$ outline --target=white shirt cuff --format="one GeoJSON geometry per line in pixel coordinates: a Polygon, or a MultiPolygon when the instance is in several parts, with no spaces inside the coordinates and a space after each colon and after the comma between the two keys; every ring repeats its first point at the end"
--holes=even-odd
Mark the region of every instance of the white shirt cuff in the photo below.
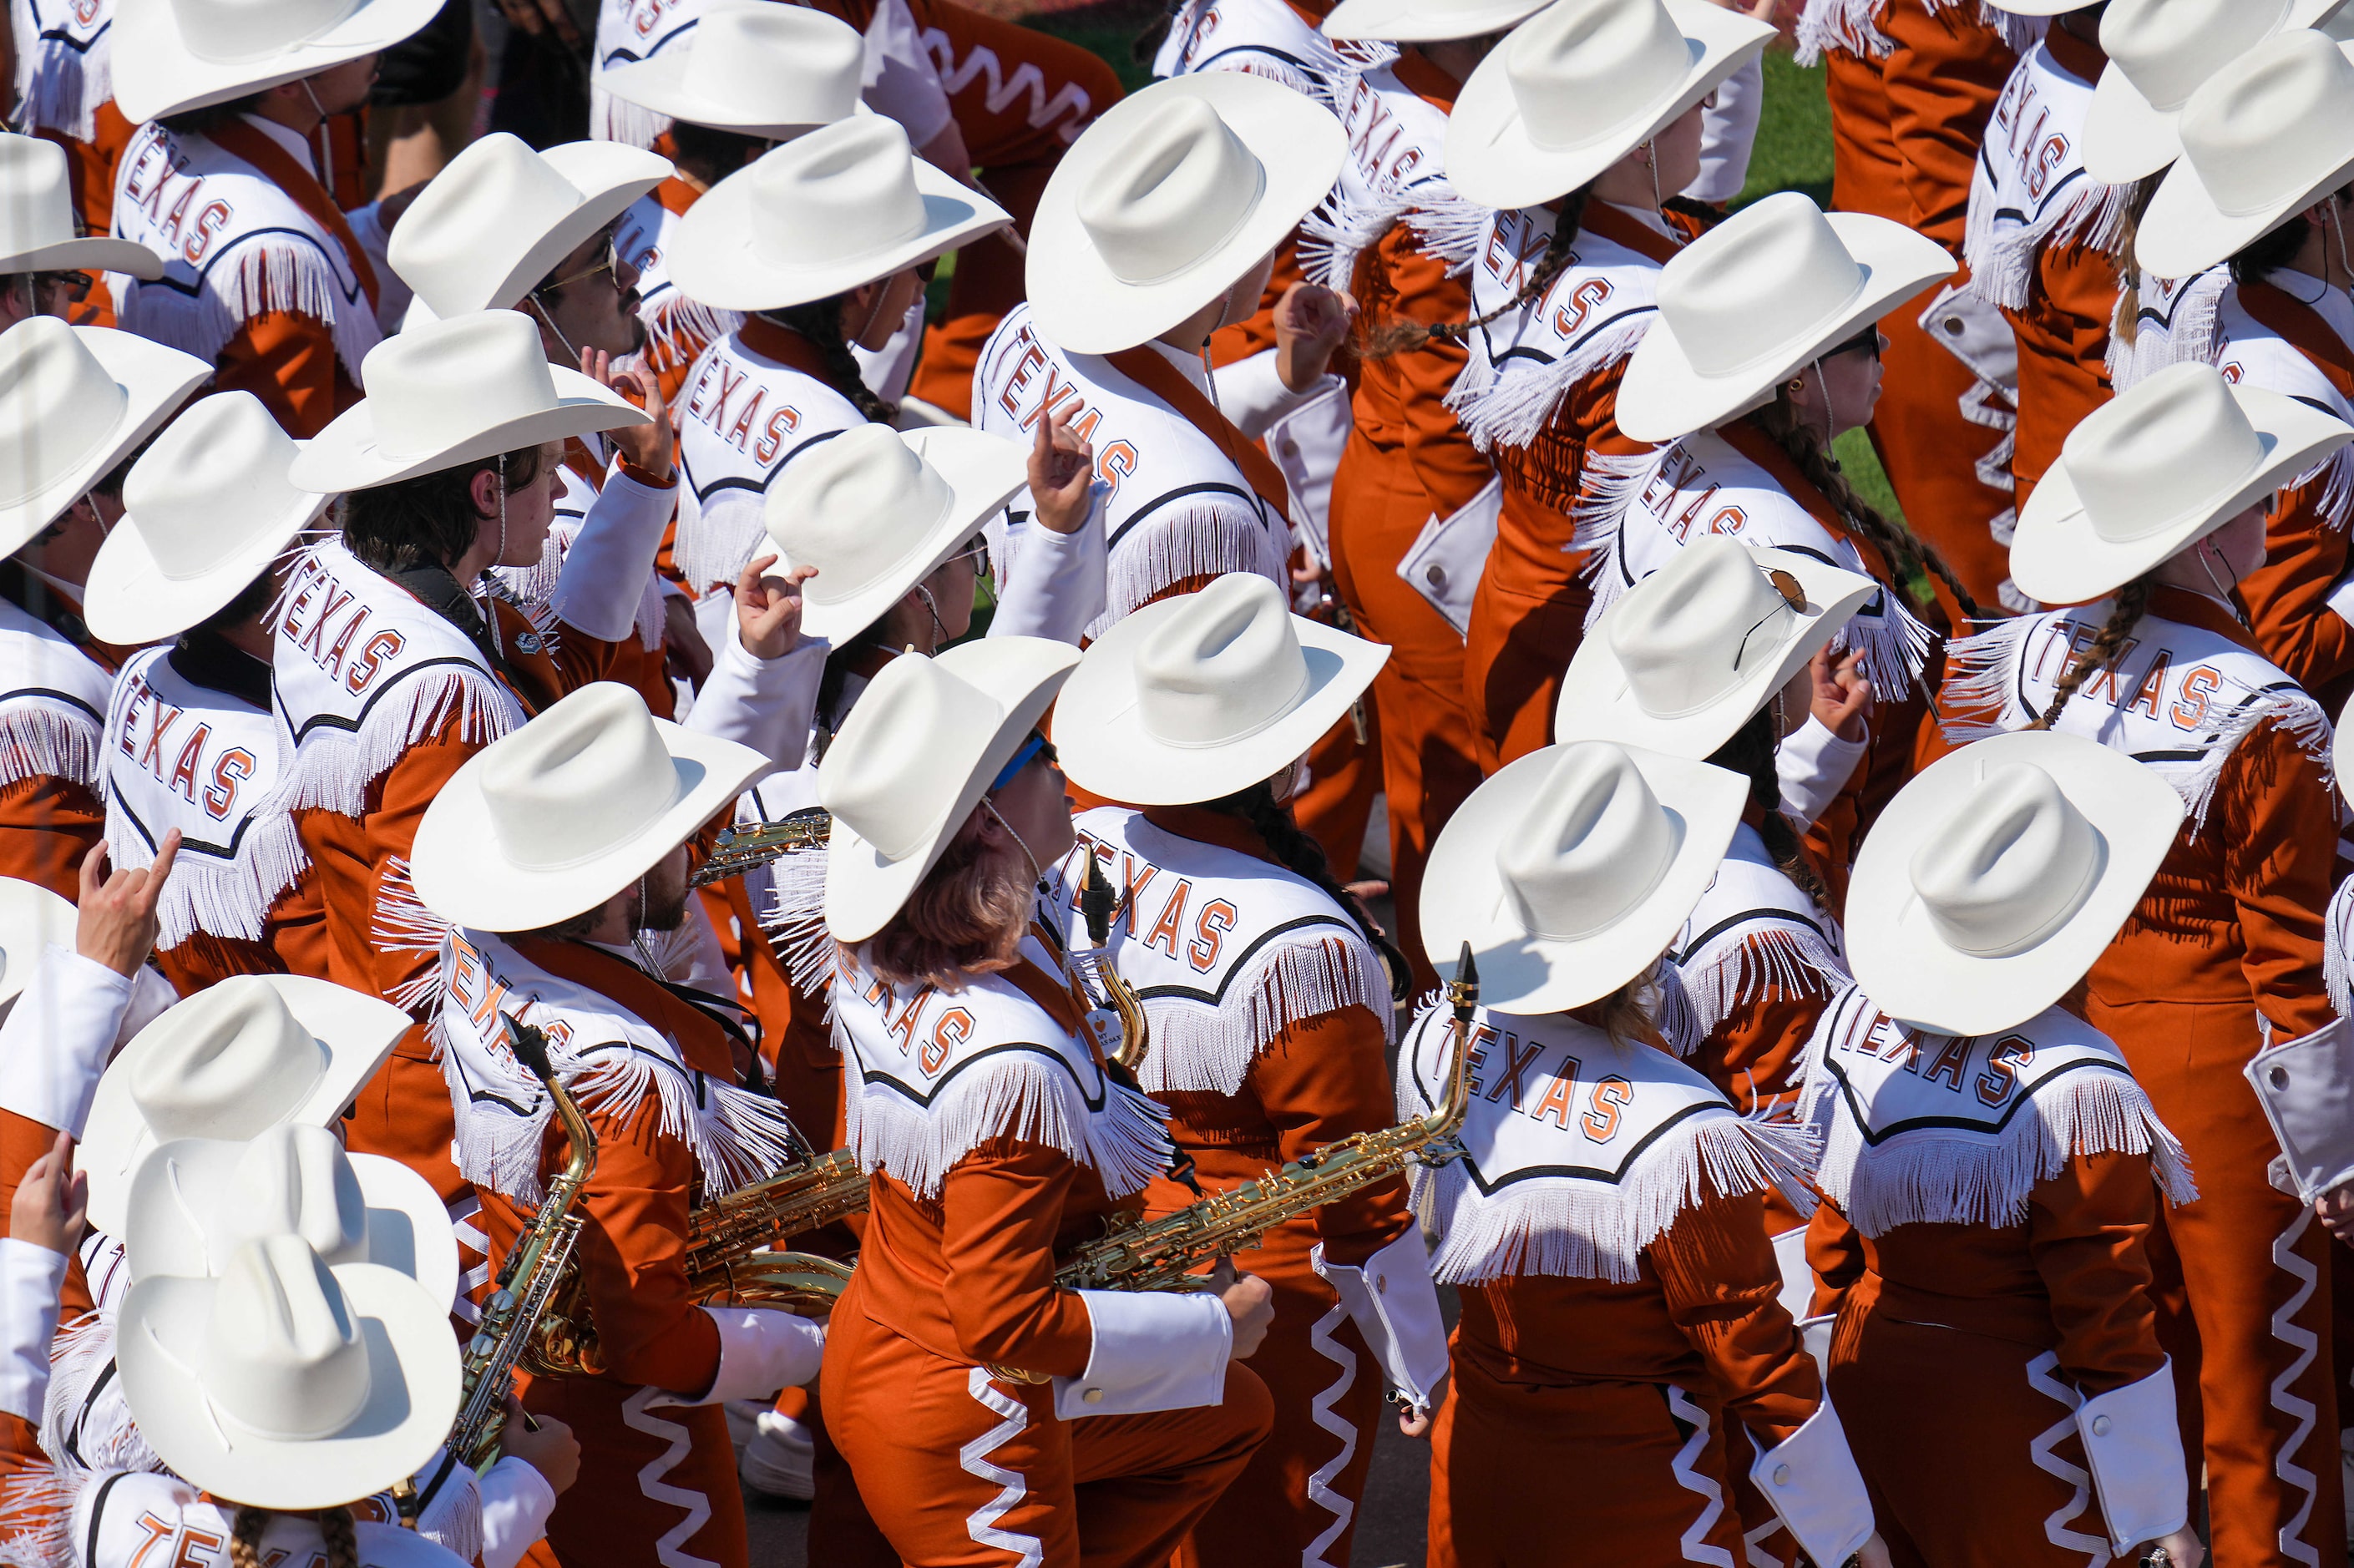
{"type": "Polygon", "coordinates": [[[514,1568],[530,1548],[544,1538],[549,1518],[557,1502],[557,1492],[537,1469],[518,1457],[504,1457],[478,1478],[482,1512],[482,1568],[514,1568]]]}
{"type": "Polygon", "coordinates": [[[2111,1539],[2121,1553],[2134,1544],[2180,1530],[2188,1521],[2188,1479],[2180,1441],[2173,1375],[2168,1362],[2141,1380],[2084,1403],[2075,1414],[2111,1539]]]}
{"type": "Polygon", "coordinates": [[[731,609],[723,635],[714,648],[714,664],[685,720],[687,728],[752,747],[780,767],[798,763],[807,753],[810,730],[830,646],[823,639],[803,638],[791,652],[766,661],[751,655],[741,644],[740,630],[731,609]]]}
{"type": "Polygon", "coordinates": [[[711,1387],[698,1397],[663,1392],[648,1402],[653,1407],[708,1405],[737,1399],[773,1396],[783,1388],[801,1386],[815,1380],[821,1369],[824,1335],[823,1327],[779,1309],[706,1306],[702,1308],[718,1326],[721,1342],[720,1361],[711,1387]]]}
{"type": "Polygon", "coordinates": [[[1744,186],[1761,120],[1764,96],[1762,57],[1755,56],[1719,84],[1704,110],[1699,175],[1681,193],[1691,200],[1712,203],[1727,202],[1739,195],[1744,186]]]}
{"type": "Polygon", "coordinates": [[[1331,1286],[1360,1330],[1391,1386],[1405,1394],[1417,1411],[1426,1410],[1449,1365],[1447,1333],[1419,1226],[1412,1225],[1367,1260],[1362,1267],[1328,1264],[1321,1243],[1311,1250],[1311,1263],[1317,1273],[1331,1286]]]}
{"type": "Polygon", "coordinates": [[[1226,1366],[1232,1351],[1232,1319],[1220,1298],[1202,1292],[1083,1291],[1076,1292],[1088,1309],[1093,1338],[1089,1363],[1080,1379],[1054,1379],[1056,1414],[1066,1420],[1092,1415],[1140,1414],[1218,1404],[1223,1400],[1226,1366]]]}
{"type": "Polygon", "coordinates": [[[65,1255],[14,1237],[0,1239],[0,1325],[5,1325],[5,1341],[0,1341],[0,1412],[17,1416],[37,1427],[41,1424],[50,1372],[50,1351],[59,1313],[59,1294],[69,1261],[65,1255]]]}
{"type": "Polygon", "coordinates": [[[1809,1558],[1819,1563],[1845,1563],[1873,1533],[1873,1511],[1833,1404],[1825,1396],[1814,1414],[1786,1441],[1758,1456],[1749,1477],[1809,1558]]]}
{"type": "Polygon", "coordinates": [[[1086,628],[1107,612],[1107,551],[1100,489],[1098,485],[1088,519],[1073,534],[1062,535],[1039,524],[1034,513],[1013,545],[1011,528],[1000,599],[989,629],[989,636],[1030,636],[1079,645],[1086,628]]]}
{"type": "Polygon", "coordinates": [[[1278,350],[1267,349],[1213,370],[1217,408],[1251,440],[1258,440],[1274,421],[1318,396],[1339,378],[1327,374],[1303,392],[1295,392],[1283,383],[1278,369],[1278,350]]]}
{"type": "Polygon", "coordinates": [[[1869,735],[1864,740],[1850,742],[1839,737],[1810,714],[1803,726],[1783,739],[1776,751],[1776,771],[1780,788],[1780,810],[1802,828],[1812,824],[1842,790],[1869,747],[1869,735]]]}
{"type": "Polygon", "coordinates": [[[0,1107],[80,1139],[99,1080],[116,1044],[133,992],[133,980],[65,947],[52,944],[42,952],[32,978],[0,1025],[0,1107]]]}
{"type": "Polygon", "coordinates": [[[677,488],[646,485],[624,473],[616,456],[567,552],[550,601],[558,620],[599,641],[620,642],[635,636],[639,613],[664,531],[677,498],[677,488]]]}

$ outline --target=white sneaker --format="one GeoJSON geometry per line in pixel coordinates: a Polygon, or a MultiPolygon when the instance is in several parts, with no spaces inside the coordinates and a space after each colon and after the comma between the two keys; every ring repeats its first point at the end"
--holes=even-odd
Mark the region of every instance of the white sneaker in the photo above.
{"type": "Polygon", "coordinates": [[[723,1408],[732,1446],[740,1453],[757,1436],[758,1418],[773,1410],[774,1398],[747,1398],[724,1402],[723,1408]]]}
{"type": "Polygon", "coordinates": [[[746,1489],[771,1499],[807,1501],[814,1496],[813,1469],[814,1442],[806,1426],[770,1409],[758,1416],[756,1433],[744,1446],[739,1464],[739,1476],[746,1489]]]}

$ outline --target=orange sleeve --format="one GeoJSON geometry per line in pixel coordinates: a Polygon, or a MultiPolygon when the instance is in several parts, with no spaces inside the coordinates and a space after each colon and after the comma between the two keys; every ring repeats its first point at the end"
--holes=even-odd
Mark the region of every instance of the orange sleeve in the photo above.
{"type": "Polygon", "coordinates": [[[1735,1198],[1714,1196],[1685,1213],[1645,1251],[1663,1287],[1670,1316],[1710,1366],[1728,1414],[1737,1415],[1768,1447],[1787,1439],[1815,1413],[1822,1395],[1819,1372],[1805,1350],[1792,1319],[1777,1300],[1782,1280],[1766,1230],[1761,1197],[1754,1192],[1735,1198]]]}
{"type": "Polygon", "coordinates": [[[2354,626],[2327,605],[2327,597],[2349,571],[2349,530],[2329,524],[2316,509],[2325,481],[2284,490],[2267,521],[2266,557],[2261,567],[2240,581],[2239,589],[2250,613],[2252,628],[2265,655],[2310,692],[2319,691],[2354,671],[2354,626]]]}
{"type": "MultiPolygon", "coordinates": [[[[599,1139],[596,1167],[581,1202],[587,1214],[578,1247],[583,1283],[606,1361],[605,1376],[693,1396],[708,1388],[720,1362],[718,1326],[690,1299],[682,1255],[697,1168],[685,1143],[658,1131],[663,1112],[659,1097],[649,1092],[627,1117],[589,1116],[599,1139]]],[[[559,1131],[550,1138],[559,1163],[566,1144],[559,1131]]]]}
{"type": "MultiPolygon", "coordinates": [[[[1493,478],[1493,467],[1472,443],[1445,399],[1469,359],[1468,344],[1433,341],[1389,361],[1404,421],[1405,447],[1415,475],[1437,514],[1443,517],[1460,510],[1493,478]]],[[[1423,251],[1410,225],[1401,221],[1380,240],[1384,276],[1394,293],[1387,308],[1397,317],[1427,324],[1461,322],[1471,314],[1468,281],[1448,275],[1446,260],[1423,251]]]]}
{"type": "MultiPolygon", "coordinates": [[[[0,1237],[11,1233],[13,1200],[31,1165],[53,1149],[58,1129],[6,1109],[0,1109],[0,1237]]],[[[69,1255],[61,1293],[61,1322],[70,1322],[95,1307],[79,1253],[69,1255]]],[[[5,1445],[0,1445],[0,1481],[5,1481],[6,1467],[5,1445]]]]}
{"type": "Polygon", "coordinates": [[[1816,1288],[1808,1310],[1810,1318],[1839,1313],[1848,1295],[1865,1272],[1867,1262],[1861,1236],[1835,1204],[1826,1200],[1819,1202],[1809,1225],[1806,1246],[1808,1266],[1816,1279],[1816,1288]]]}
{"type": "Polygon", "coordinates": [[[1089,1314],[1076,1294],[1054,1286],[1055,1232],[1076,1168],[1066,1154],[1036,1146],[997,1139],[969,1155],[945,1177],[939,1201],[942,1216],[940,1248],[947,1271],[946,1301],[959,1346],[974,1361],[1051,1375],[1083,1375],[1092,1356],[1093,1335],[1089,1314]]]}
{"type": "Polygon", "coordinates": [[[2157,1340],[2145,1239],[2155,1219],[2158,1197],[2145,1154],[2077,1155],[2056,1175],[2037,1184],[2030,1199],[2028,1249],[2051,1297],[2062,1369],[2088,1399],[2141,1380],[2158,1370],[2166,1359],[2157,1340]]]}
{"type": "MultiPolygon", "coordinates": [[[[1277,1132],[1281,1158],[1288,1163],[1341,1138],[1391,1126],[1394,1119],[1394,1098],[1385,1061],[1385,1042],[1379,1020],[1364,1008],[1352,1006],[1295,1024],[1282,1033],[1252,1065],[1248,1084],[1277,1132]]],[[[1404,1176],[1392,1176],[1314,1212],[1316,1224],[1330,1262],[1356,1267],[1404,1232],[1411,1221],[1404,1176]]]]}
{"type": "Polygon", "coordinates": [[[35,775],[0,788],[0,875],[32,883],[72,902],[80,900],[80,862],[103,836],[104,808],[88,787],[57,776],[35,775]]]}
{"type": "Polygon", "coordinates": [[[269,312],[249,318],[217,355],[212,391],[245,390],[258,397],[289,435],[300,440],[316,436],[337,414],[339,367],[330,326],[315,318],[287,312],[269,312]]]}
{"type": "Polygon", "coordinates": [[[1991,109],[2017,60],[1997,34],[1965,8],[1947,5],[1933,11],[1920,0],[1888,0],[1878,26],[1895,47],[1881,65],[1894,152],[1911,210],[1910,225],[1959,257],[1967,203],[1978,150],[1991,109]]]}
{"type": "Polygon", "coordinates": [[[1803,1052],[1829,999],[1820,992],[1795,991],[1769,985],[1761,996],[1737,1005],[1720,1026],[1702,1042],[1691,1063],[1725,1092],[1742,1116],[1755,1115],[1795,1102],[1800,1085],[1803,1052]]]}
{"type": "Polygon", "coordinates": [[[366,963],[376,994],[391,1000],[401,987],[429,974],[439,964],[440,926],[419,905],[410,881],[409,856],[424,812],[459,768],[482,747],[479,743],[457,738],[460,720],[454,715],[436,736],[414,744],[371,789],[363,826],[369,854],[366,912],[343,911],[344,920],[366,922],[369,936],[366,963]],[[387,941],[383,935],[400,931],[408,915],[419,921],[414,942],[387,941]]]}
{"type": "Polygon", "coordinates": [[[2338,832],[2334,797],[2322,763],[2302,750],[2276,722],[2264,722],[2243,739],[2221,768],[2203,831],[2221,835],[2224,885],[2237,906],[2243,942],[2242,966],[2259,1010],[2282,1039],[2297,1038],[2327,1025],[2336,1017],[2323,980],[2324,913],[2329,902],[2338,832]]]}

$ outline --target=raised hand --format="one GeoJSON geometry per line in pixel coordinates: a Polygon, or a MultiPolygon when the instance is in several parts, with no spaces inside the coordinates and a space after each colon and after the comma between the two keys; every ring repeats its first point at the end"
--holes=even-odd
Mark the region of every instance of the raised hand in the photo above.
{"type": "Polygon", "coordinates": [[[152,950],[160,927],[155,908],[181,843],[181,833],[176,828],[166,832],[152,866],[142,870],[107,872],[108,847],[102,841],[91,849],[81,863],[76,935],[76,952],[126,977],[133,975],[152,950]]]}
{"type": "Polygon", "coordinates": [[[1070,415],[1057,412],[1038,422],[1028,464],[1028,482],[1036,509],[1036,520],[1041,526],[1063,535],[1076,533],[1087,520],[1093,511],[1094,450],[1088,440],[1072,433],[1070,415]]]}
{"type": "Polygon", "coordinates": [[[665,477],[672,471],[674,439],[659,384],[652,376],[635,371],[614,369],[611,355],[593,347],[580,350],[580,372],[628,399],[650,416],[651,423],[623,427],[607,433],[627,461],[644,472],[665,477]]]}
{"type": "Polygon", "coordinates": [[[760,660],[771,660],[791,652],[799,644],[803,584],[817,574],[818,567],[804,566],[781,577],[764,574],[779,558],[771,553],[748,564],[740,574],[734,597],[740,639],[746,651],[760,660]]]}
{"type": "Polygon", "coordinates": [[[1303,281],[1290,286],[1272,314],[1277,335],[1278,372],[1285,386],[1297,394],[1309,391],[1327,371],[1333,354],[1348,336],[1360,309],[1352,297],[1322,286],[1303,281]]]}

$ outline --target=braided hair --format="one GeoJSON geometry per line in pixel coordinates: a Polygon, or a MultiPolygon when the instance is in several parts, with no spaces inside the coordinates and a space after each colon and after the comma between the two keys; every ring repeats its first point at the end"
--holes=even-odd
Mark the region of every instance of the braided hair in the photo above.
{"type": "Polygon", "coordinates": [[[2137,334],[2139,312],[2138,298],[2141,271],[2135,254],[2138,227],[2163,176],[2163,172],[2132,182],[2106,254],[2119,291],[2111,320],[2112,334],[2119,345],[2130,348],[2137,334]]]}
{"type": "Polygon", "coordinates": [[[889,424],[898,410],[867,387],[842,328],[842,314],[849,295],[845,293],[810,302],[758,313],[764,318],[803,337],[820,353],[827,384],[855,407],[869,422],[889,424]]]}
{"type": "Polygon", "coordinates": [[[1748,779],[1750,801],[1764,811],[1759,833],[1775,865],[1806,894],[1819,910],[1829,910],[1828,891],[1803,853],[1797,833],[1780,808],[1781,785],[1776,768],[1773,708],[1770,703],[1751,715],[1742,727],[1706,760],[1748,779]]]}
{"type": "Polygon", "coordinates": [[[1387,320],[1368,333],[1358,351],[1364,359],[1380,359],[1419,349],[1431,343],[1452,344],[1466,342],[1471,331],[1522,307],[1531,300],[1542,299],[1569,263],[1593,185],[1592,181],[1565,196],[1544,253],[1511,299],[1495,309],[1458,323],[1425,323],[1408,319],[1387,320]]]}
{"type": "Polygon", "coordinates": [[[1907,592],[1924,573],[1933,575],[1947,588],[1967,619],[1979,620],[1980,611],[1973,597],[1936,548],[1902,524],[1887,519],[1853,489],[1827,445],[1800,414],[1786,384],[1777,388],[1776,399],[1751,417],[1757,427],[1774,439],[1810,483],[1822,493],[1849,529],[1874,545],[1907,592]]]}
{"type": "Polygon", "coordinates": [[[1299,826],[1286,807],[1276,800],[1271,785],[1264,779],[1241,791],[1204,803],[1204,809],[1240,819],[1253,829],[1285,867],[1311,883],[1339,905],[1379,953],[1390,977],[1393,1001],[1403,1001],[1412,992],[1412,970],[1403,952],[1391,941],[1355,895],[1335,879],[1321,844],[1299,826]]]}
{"type": "Polygon", "coordinates": [[[2129,649],[2129,633],[2144,616],[2157,580],[2153,575],[2144,574],[2117,590],[2112,609],[2095,638],[2073,661],[2059,681],[2052,703],[2028,727],[2032,730],[2049,730],[2053,726],[2074,694],[2095,671],[2112,671],[2129,649]]]}
{"type": "MultiPolygon", "coordinates": [[[[316,1519],[323,1538],[325,1568],[359,1568],[355,1520],[348,1507],[339,1506],[317,1510],[316,1519]]],[[[260,1544],[276,1511],[237,1504],[229,1544],[230,1568],[263,1568],[260,1544]]]]}

